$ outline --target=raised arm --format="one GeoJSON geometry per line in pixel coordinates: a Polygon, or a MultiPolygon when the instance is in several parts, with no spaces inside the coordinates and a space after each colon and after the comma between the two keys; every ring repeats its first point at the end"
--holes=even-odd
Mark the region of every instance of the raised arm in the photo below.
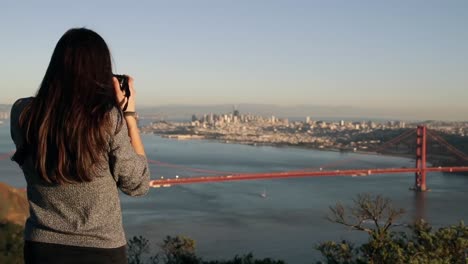
{"type": "MultiPolygon", "coordinates": [[[[137,196],[146,194],[149,189],[149,181],[150,175],[147,161],[144,149],[137,125],[137,121],[134,115],[126,115],[124,112],[124,121],[120,130],[113,138],[111,142],[109,158],[110,163],[110,167],[120,189],[125,193],[132,196],[137,196]]],[[[132,95],[128,98],[127,111],[135,113],[135,92],[133,84],[133,78],[129,77],[129,87],[132,95]]],[[[120,90],[120,86],[117,79],[114,76],[114,86],[116,94],[116,99],[119,103],[126,100],[124,93],[120,90]]],[[[120,116],[116,110],[115,123],[118,124],[118,119],[120,116]]]]}
{"type": "MultiPolygon", "coordinates": [[[[116,181],[119,188],[125,193],[132,196],[140,196],[146,194],[149,189],[149,184],[150,174],[146,157],[136,152],[134,145],[134,139],[129,136],[131,130],[124,121],[120,130],[111,140],[109,156],[109,165],[113,176],[116,181]]],[[[114,113],[118,115],[117,108],[114,113]]]]}
{"type": "Polygon", "coordinates": [[[145,156],[144,146],[143,146],[140,135],[138,130],[137,121],[135,115],[126,115],[126,113],[131,113],[135,114],[136,104],[135,100],[136,94],[134,87],[134,81],[132,77],[128,75],[128,84],[130,89],[131,95],[128,99],[125,97],[125,93],[121,90],[119,82],[117,78],[113,77],[115,93],[116,93],[116,100],[120,105],[125,104],[125,100],[128,100],[127,104],[127,108],[124,114],[128,130],[128,135],[131,139],[132,145],[136,153],[145,156]]]}

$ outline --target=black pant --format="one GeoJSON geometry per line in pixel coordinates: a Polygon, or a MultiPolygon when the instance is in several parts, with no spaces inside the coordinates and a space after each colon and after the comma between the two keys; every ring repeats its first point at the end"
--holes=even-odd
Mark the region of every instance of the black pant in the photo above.
{"type": "Polygon", "coordinates": [[[106,263],[113,264],[127,264],[126,246],[111,249],[103,248],[84,247],[72,246],[39,242],[25,241],[24,248],[24,256],[25,264],[53,264],[58,263],[75,264],[102,264],[106,263]]]}

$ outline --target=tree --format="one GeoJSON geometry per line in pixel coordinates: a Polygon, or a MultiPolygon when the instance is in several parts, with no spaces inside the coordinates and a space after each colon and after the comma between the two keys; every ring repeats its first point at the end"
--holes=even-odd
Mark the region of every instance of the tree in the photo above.
{"type": "Polygon", "coordinates": [[[207,261],[209,262],[204,261],[203,264],[285,264],[285,262],[281,260],[274,260],[269,258],[261,259],[256,259],[254,258],[252,253],[251,253],[241,256],[236,256],[231,260],[226,260],[218,261],[220,260],[211,261],[207,261]]]}
{"type": "Polygon", "coordinates": [[[334,207],[330,207],[331,215],[327,217],[330,221],[344,225],[353,229],[363,231],[369,234],[370,238],[369,242],[363,245],[359,248],[355,248],[351,242],[343,241],[338,244],[333,242],[323,243],[316,249],[322,252],[331,263],[360,263],[367,260],[370,263],[397,263],[401,261],[398,247],[394,242],[394,234],[389,230],[397,219],[401,217],[404,213],[404,209],[398,209],[393,207],[390,200],[379,195],[373,196],[370,194],[360,194],[354,200],[354,206],[348,208],[344,207],[341,203],[337,203],[334,207]],[[359,257],[355,257],[357,252],[361,253],[359,257]],[[337,260],[333,260],[333,256],[337,256],[337,260]]]}
{"type": "Polygon", "coordinates": [[[149,241],[145,238],[141,236],[134,236],[133,238],[129,240],[127,244],[128,262],[130,264],[143,264],[144,262],[142,259],[144,254],[150,253],[149,252],[149,241]]]}
{"type": "MultiPolygon", "coordinates": [[[[232,260],[219,260],[205,261],[196,255],[195,248],[195,240],[184,236],[167,236],[159,247],[160,247],[161,252],[149,258],[147,262],[154,264],[164,263],[165,264],[285,264],[285,262],[280,260],[274,260],[269,258],[261,259],[255,259],[252,253],[240,256],[236,255],[232,260]]],[[[129,251],[128,260],[129,264],[137,264],[146,263],[141,256],[149,252],[149,241],[140,235],[139,237],[134,237],[128,241],[128,253],[129,251]]]]}
{"type": "Polygon", "coordinates": [[[462,220],[459,224],[441,228],[434,232],[432,231],[432,227],[423,220],[417,222],[411,227],[412,235],[409,241],[404,245],[408,256],[408,263],[468,263],[468,228],[462,220]]]}
{"type": "Polygon", "coordinates": [[[183,236],[174,236],[176,237],[167,236],[164,240],[163,244],[161,246],[163,253],[163,258],[166,264],[194,264],[201,263],[201,259],[195,255],[195,242],[193,239],[183,236]]]}
{"type": "Polygon", "coordinates": [[[370,194],[359,194],[355,200],[354,198],[354,206],[348,209],[338,202],[334,207],[330,207],[331,215],[326,217],[328,220],[334,222],[350,227],[354,229],[364,231],[377,238],[385,235],[396,220],[402,216],[405,212],[403,209],[394,208],[390,200],[379,195],[373,196],[370,194]],[[374,226],[368,226],[369,220],[374,226]]]}
{"type": "Polygon", "coordinates": [[[342,263],[347,264],[364,263],[468,263],[468,229],[462,221],[459,225],[441,228],[434,232],[431,226],[422,220],[417,222],[413,225],[407,226],[410,232],[396,232],[390,229],[395,225],[395,221],[404,214],[404,210],[395,208],[391,205],[391,201],[378,195],[360,194],[354,201],[354,206],[346,208],[338,202],[334,207],[330,207],[331,215],[327,217],[331,221],[369,234],[369,241],[357,247],[348,241],[335,242],[329,241],[321,243],[316,247],[322,254],[326,263],[342,263]]]}

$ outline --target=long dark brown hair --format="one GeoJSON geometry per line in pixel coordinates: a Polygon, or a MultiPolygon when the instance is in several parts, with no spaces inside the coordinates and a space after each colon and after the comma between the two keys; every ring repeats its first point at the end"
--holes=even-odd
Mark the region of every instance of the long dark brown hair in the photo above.
{"type": "Polygon", "coordinates": [[[115,98],[115,92],[113,86],[111,56],[107,45],[101,36],[91,30],[83,28],[75,28],[68,31],[61,37],[56,46],[42,82],[36,95],[21,113],[19,125],[22,129],[25,142],[15,154],[12,159],[22,165],[29,154],[32,158],[37,172],[46,182],[57,184],[84,182],[90,181],[95,177],[94,173],[98,162],[102,160],[108,148],[109,137],[113,131],[110,112],[113,107],[118,107],[115,98]]]}

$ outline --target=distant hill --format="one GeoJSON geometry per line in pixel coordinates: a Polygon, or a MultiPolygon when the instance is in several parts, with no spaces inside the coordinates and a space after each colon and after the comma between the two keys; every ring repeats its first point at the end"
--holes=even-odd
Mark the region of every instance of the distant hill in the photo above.
{"type": "Polygon", "coordinates": [[[27,198],[26,193],[24,190],[17,189],[6,184],[0,182],[0,223],[11,222],[20,225],[24,225],[25,221],[29,214],[29,210],[27,198]]]}

